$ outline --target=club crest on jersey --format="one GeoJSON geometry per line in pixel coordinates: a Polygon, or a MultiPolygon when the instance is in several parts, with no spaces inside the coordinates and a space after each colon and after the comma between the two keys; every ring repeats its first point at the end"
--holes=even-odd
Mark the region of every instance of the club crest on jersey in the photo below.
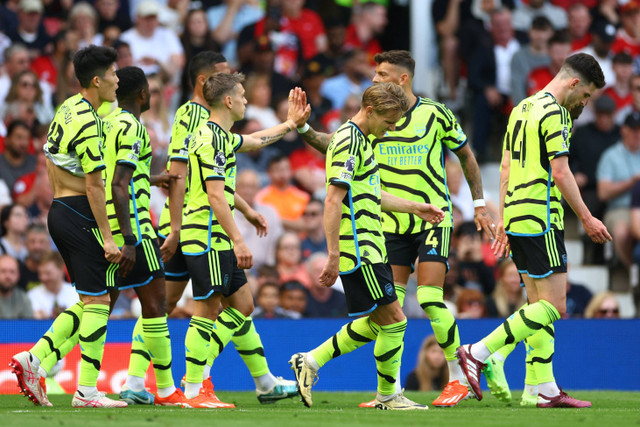
{"type": "Polygon", "coordinates": [[[420,135],[423,136],[426,134],[426,124],[418,124],[414,125],[414,131],[416,136],[420,135]]]}
{"type": "Polygon", "coordinates": [[[392,284],[391,283],[387,283],[385,286],[385,291],[388,296],[391,296],[393,292],[394,288],[392,284]]]}

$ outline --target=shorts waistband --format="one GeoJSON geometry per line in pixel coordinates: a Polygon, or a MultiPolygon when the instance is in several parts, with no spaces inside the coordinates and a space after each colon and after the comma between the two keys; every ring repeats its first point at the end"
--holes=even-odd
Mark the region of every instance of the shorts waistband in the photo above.
{"type": "Polygon", "coordinates": [[[77,214],[91,221],[95,221],[95,219],[88,200],[87,196],[81,195],[83,196],[73,196],[61,197],[53,199],[52,207],[58,206],[66,208],[73,211],[77,214]]]}

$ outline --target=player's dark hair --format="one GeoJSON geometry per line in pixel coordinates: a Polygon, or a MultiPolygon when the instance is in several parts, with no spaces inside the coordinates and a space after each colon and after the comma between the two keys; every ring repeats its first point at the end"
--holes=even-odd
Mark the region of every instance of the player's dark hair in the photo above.
{"type": "Polygon", "coordinates": [[[95,76],[104,77],[107,69],[117,61],[117,51],[110,47],[99,46],[91,45],[76,52],[73,58],[73,62],[76,76],[83,88],[89,88],[91,81],[95,76]]]}
{"type": "Polygon", "coordinates": [[[228,74],[226,73],[218,73],[208,77],[203,87],[203,94],[206,101],[211,107],[216,106],[222,102],[223,98],[237,88],[237,85],[243,83],[245,78],[243,73],[238,73],[228,74]]]}
{"type": "Polygon", "coordinates": [[[119,80],[116,94],[118,101],[131,100],[135,99],[138,95],[148,84],[147,79],[142,69],[135,66],[128,66],[116,71],[117,76],[119,80]]]}
{"type": "Polygon", "coordinates": [[[410,52],[405,50],[391,50],[384,52],[378,53],[374,56],[374,60],[376,64],[380,64],[385,62],[405,68],[409,73],[412,78],[415,70],[415,61],[412,57],[410,52]]]}
{"type": "Polygon", "coordinates": [[[199,75],[205,72],[212,72],[216,64],[227,62],[227,60],[221,53],[212,51],[203,51],[194,56],[189,63],[188,70],[190,82],[195,87],[196,80],[199,75]]]}
{"type": "Polygon", "coordinates": [[[593,83],[600,90],[605,84],[604,76],[600,66],[593,56],[585,53],[578,53],[568,57],[564,62],[562,69],[567,70],[571,70],[581,76],[586,84],[593,83]]]}

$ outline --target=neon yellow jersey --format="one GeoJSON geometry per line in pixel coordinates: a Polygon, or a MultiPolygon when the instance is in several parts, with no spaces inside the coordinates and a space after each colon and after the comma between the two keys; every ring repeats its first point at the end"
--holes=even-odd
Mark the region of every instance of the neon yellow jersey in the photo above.
{"type": "Polygon", "coordinates": [[[445,147],[453,151],[460,149],[466,144],[467,138],[452,112],[442,104],[419,96],[414,106],[406,112],[397,124],[395,130],[387,132],[383,138],[376,138],[370,135],[376,159],[379,164],[382,190],[408,200],[433,204],[443,210],[445,214],[444,220],[435,226],[413,214],[392,212],[382,212],[383,231],[387,233],[402,234],[420,233],[434,227],[452,227],[451,204],[444,167],[445,147]]]}
{"type": "Polygon", "coordinates": [[[44,152],[51,162],[57,166],[76,176],[84,177],[86,174],[105,169],[102,157],[102,147],[104,142],[103,123],[92,106],[81,94],[77,94],[64,101],[57,111],[50,125],[47,140],[44,146],[44,152]]]}
{"type": "Polygon", "coordinates": [[[387,256],[381,221],[381,198],[380,175],[371,144],[360,129],[353,122],[347,121],[334,134],[327,150],[326,165],[327,186],[337,185],[349,188],[342,205],[342,215],[340,223],[340,273],[344,274],[352,272],[363,264],[373,264],[387,262],[387,256]]]}
{"type": "Polygon", "coordinates": [[[127,111],[118,108],[104,119],[105,135],[106,135],[104,153],[106,183],[105,185],[107,214],[115,243],[120,247],[124,245],[124,239],[117,219],[112,189],[112,184],[116,165],[122,165],[133,168],[134,172],[129,185],[129,207],[131,226],[134,234],[139,242],[144,238],[153,239],[157,238],[150,217],[150,167],[152,156],[152,151],[148,134],[145,128],[134,115],[127,111]]]}
{"type": "Polygon", "coordinates": [[[235,207],[234,198],[235,193],[236,169],[235,153],[242,144],[242,136],[226,132],[214,122],[208,122],[197,130],[189,148],[189,182],[190,196],[184,211],[181,232],[181,240],[182,250],[185,255],[198,255],[212,250],[219,251],[233,249],[233,243],[217,220],[209,202],[205,182],[213,180],[225,180],[225,198],[233,215],[235,207]]]}
{"type": "MultiPolygon", "coordinates": [[[[195,131],[201,126],[205,124],[209,118],[210,114],[209,110],[200,104],[189,101],[181,106],[177,111],[175,115],[168,152],[167,171],[170,169],[171,162],[179,162],[188,163],[189,155],[189,146],[194,136],[195,131]]],[[[167,198],[159,219],[159,227],[158,234],[163,237],[168,236],[171,230],[169,203],[169,198],[167,198]]],[[[185,180],[185,198],[183,208],[183,212],[188,200],[189,191],[188,180],[185,180]]]]}
{"type": "Polygon", "coordinates": [[[504,209],[504,221],[507,234],[525,236],[542,235],[551,229],[564,230],[563,220],[564,212],[561,202],[561,195],[552,178],[550,161],[555,158],[569,155],[569,142],[571,134],[572,121],[567,110],[557,102],[551,94],[542,91],[522,101],[512,110],[502,148],[510,152],[509,180],[504,209]]]}

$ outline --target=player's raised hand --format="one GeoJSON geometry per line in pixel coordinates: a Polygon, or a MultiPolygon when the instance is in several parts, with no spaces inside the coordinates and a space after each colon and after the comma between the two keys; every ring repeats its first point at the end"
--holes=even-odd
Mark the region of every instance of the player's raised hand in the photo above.
{"type": "Polygon", "coordinates": [[[496,224],[493,218],[488,212],[484,206],[480,206],[475,208],[474,217],[474,221],[476,225],[478,232],[484,232],[486,236],[492,239],[496,239],[496,224]]]}
{"type": "Polygon", "coordinates": [[[327,260],[323,269],[319,277],[319,283],[324,287],[331,287],[336,281],[338,277],[339,273],[339,256],[332,256],[330,255],[327,260]]]}
{"type": "Polygon", "coordinates": [[[307,121],[311,112],[311,106],[307,102],[306,93],[301,88],[297,87],[289,91],[288,102],[289,108],[287,118],[288,120],[292,120],[296,127],[302,127],[307,121]]]}
{"type": "Polygon", "coordinates": [[[237,259],[238,268],[243,269],[248,269],[252,267],[253,263],[252,259],[252,255],[249,249],[243,241],[238,242],[240,243],[235,244],[233,249],[237,259]]]}
{"type": "Polygon", "coordinates": [[[591,215],[590,217],[583,221],[583,227],[587,235],[591,238],[594,243],[598,243],[603,244],[607,242],[612,240],[612,238],[605,226],[601,221],[591,215]]]}
{"type": "Polygon", "coordinates": [[[444,220],[444,212],[439,208],[431,204],[423,203],[418,203],[417,205],[415,214],[419,217],[428,222],[432,224],[437,224],[444,220]]]}
{"type": "Polygon", "coordinates": [[[264,216],[259,213],[254,209],[250,209],[245,215],[245,218],[256,228],[256,232],[259,237],[266,237],[268,233],[268,224],[264,216]]]}
{"type": "Polygon", "coordinates": [[[174,255],[177,249],[179,242],[179,233],[170,233],[167,237],[164,242],[160,248],[161,256],[164,263],[167,263],[174,255]]]}
{"type": "Polygon", "coordinates": [[[499,221],[495,231],[495,239],[492,244],[491,247],[495,256],[501,258],[509,255],[509,251],[510,251],[508,238],[506,234],[503,221],[499,221]]]}

